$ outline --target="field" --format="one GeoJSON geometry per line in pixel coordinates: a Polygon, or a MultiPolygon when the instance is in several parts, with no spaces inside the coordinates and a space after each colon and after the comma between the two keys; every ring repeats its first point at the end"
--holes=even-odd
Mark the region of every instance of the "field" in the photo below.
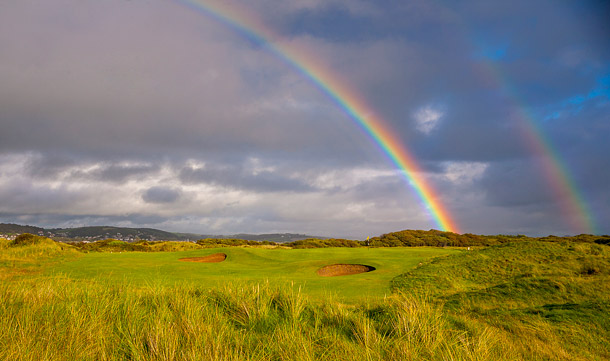
{"type": "Polygon", "coordinates": [[[80,252],[72,247],[39,237],[19,245],[0,240],[0,332],[0,359],[7,360],[447,360],[605,360],[610,358],[610,247],[593,243],[523,241],[470,250],[426,247],[400,248],[344,248],[298,249],[243,247],[205,248],[171,252],[80,252]],[[321,277],[315,271],[328,264],[362,264],[374,267],[375,271],[339,277],[321,277]],[[199,258],[218,253],[226,253],[226,260],[217,263],[185,262],[181,258],[199,258]]]}

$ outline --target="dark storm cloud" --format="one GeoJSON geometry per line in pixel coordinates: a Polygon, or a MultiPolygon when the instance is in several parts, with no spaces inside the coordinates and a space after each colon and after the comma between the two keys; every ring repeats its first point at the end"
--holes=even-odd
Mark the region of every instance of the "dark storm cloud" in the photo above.
{"type": "Polygon", "coordinates": [[[516,207],[527,206],[542,203],[548,203],[553,201],[553,194],[549,188],[547,181],[538,174],[542,164],[526,161],[507,161],[495,163],[489,167],[482,178],[479,183],[481,191],[485,192],[487,204],[502,207],[516,207]]]}
{"type": "Polygon", "coordinates": [[[265,50],[244,46],[247,42],[225,26],[177,5],[161,1],[124,3],[120,1],[87,4],[64,1],[66,6],[33,1],[9,6],[0,22],[0,46],[4,49],[0,59],[0,120],[3,130],[0,134],[0,152],[20,152],[65,153],[100,161],[122,159],[221,157],[232,154],[266,153],[270,158],[291,157],[315,159],[338,160],[346,164],[358,164],[361,159],[363,135],[339,109],[297,72],[265,50]],[[22,34],[18,43],[10,34],[22,34]],[[165,20],[157,19],[160,12],[166,14],[165,20]]]}
{"type": "Polygon", "coordinates": [[[194,184],[201,183],[212,184],[223,187],[261,192],[307,192],[315,190],[311,186],[297,179],[289,178],[272,171],[264,170],[257,172],[253,172],[241,166],[235,165],[207,165],[203,168],[196,169],[188,166],[181,169],[179,175],[180,180],[186,184],[194,184]]]}
{"type": "Polygon", "coordinates": [[[419,159],[442,160],[492,161],[523,157],[528,154],[516,129],[520,120],[515,114],[536,112],[538,108],[558,103],[577,93],[587,93],[595,88],[598,77],[609,72],[610,47],[600,41],[603,28],[607,28],[596,6],[566,5],[559,9],[551,2],[516,2],[509,6],[479,2],[427,5],[423,2],[393,3],[383,16],[401,18],[402,22],[394,21],[378,22],[377,27],[401,25],[405,31],[399,32],[393,29],[395,36],[384,46],[376,46],[376,51],[356,55],[358,46],[346,46],[345,57],[336,71],[348,73],[357,87],[364,90],[374,106],[404,137],[419,159]],[[426,137],[414,130],[413,114],[420,106],[442,103],[447,110],[442,126],[426,137]],[[504,49],[502,54],[494,58],[480,55],[487,49],[504,49]],[[444,15],[440,16],[434,7],[442,7],[444,15]],[[369,71],[362,71],[363,64],[368,64],[369,71]],[[549,17],[549,6],[554,7],[549,17]],[[583,16],[574,16],[574,10],[583,16]],[[357,62],[348,60],[357,57],[357,62]]]}
{"type": "MultiPolygon", "coordinates": [[[[111,156],[133,154],[140,156],[169,149],[173,154],[200,151],[233,151],[246,152],[267,148],[269,152],[286,151],[303,156],[335,155],[347,161],[355,148],[346,143],[337,148],[346,139],[335,133],[332,140],[324,139],[326,132],[318,131],[315,137],[309,129],[318,129],[307,119],[286,124],[285,120],[296,116],[285,112],[275,114],[279,121],[239,121],[235,115],[208,111],[214,108],[241,109],[244,104],[234,97],[253,85],[252,77],[227,79],[225,69],[218,69],[221,81],[206,79],[213,87],[196,86],[188,66],[176,67],[168,61],[157,62],[146,43],[129,50],[144,34],[136,33],[119,42],[104,44],[114,50],[116,57],[101,57],[80,63],[101,69],[99,75],[65,61],[49,61],[45,68],[33,67],[33,74],[41,73],[42,87],[31,78],[22,78],[1,108],[6,116],[1,119],[5,127],[0,144],[14,150],[35,148],[46,149],[64,148],[111,156]],[[35,108],[13,98],[19,90],[31,97],[37,94],[42,100],[35,108]],[[197,91],[197,98],[171,85],[180,82],[197,91]],[[57,96],[44,84],[58,84],[66,89],[57,96]],[[192,105],[203,102],[207,112],[199,113],[192,105]],[[175,81],[162,83],[156,76],[175,81]],[[223,96],[214,97],[212,87],[223,96]],[[136,51],[149,55],[136,57],[136,51]]],[[[576,81],[591,84],[578,70],[544,66],[543,72],[531,59],[540,59],[535,46],[550,36],[543,31],[533,31],[535,42],[511,20],[500,21],[494,26],[484,23],[479,30],[474,24],[482,18],[501,18],[506,9],[475,2],[462,8],[413,2],[407,5],[391,1],[386,11],[370,17],[356,14],[362,21],[375,21],[375,27],[365,42],[342,39],[349,45],[345,46],[336,39],[326,39],[343,52],[345,73],[355,74],[358,87],[405,138],[420,159],[438,160],[489,160],[523,156],[523,149],[512,135],[507,137],[505,115],[514,105],[505,103],[487,83],[491,74],[482,74],[484,65],[471,63],[478,50],[475,40],[468,39],[479,33],[490,33],[486,41],[491,46],[507,37],[509,41],[507,53],[517,52],[519,59],[504,66],[505,78],[518,79],[519,72],[536,84],[543,84],[553,90],[564,89],[572,91],[576,81]],[[431,102],[448,103],[448,113],[440,130],[426,137],[413,130],[412,112],[431,102]],[[391,41],[384,39],[387,34],[400,34],[391,41]],[[379,16],[403,21],[377,21],[379,16]],[[496,31],[486,31],[485,25],[496,31]]],[[[565,20],[572,24],[578,22],[565,9],[549,19],[537,16],[539,29],[553,29],[554,47],[537,51],[555,55],[575,44],[585,44],[581,62],[592,63],[591,56],[600,57],[587,36],[592,31],[575,33],[569,25],[556,29],[549,21],[565,20]]],[[[269,89],[283,79],[275,73],[253,68],[242,72],[258,74],[256,90],[270,96],[269,89]],[[271,77],[260,74],[276,74],[271,77]]],[[[353,15],[341,2],[331,6],[314,9],[321,19],[339,8],[353,15]]],[[[67,51],[83,44],[77,38],[70,37],[57,45],[67,51]]],[[[516,15],[527,10],[537,14],[546,8],[532,8],[521,4],[509,12],[516,15]]],[[[202,49],[190,49],[190,57],[201,60],[212,54],[202,49]]],[[[138,10],[138,20],[148,25],[149,20],[137,9],[130,7],[126,11],[138,10]]],[[[160,38],[179,38],[184,35],[176,31],[160,38]]],[[[201,68],[217,68],[217,64],[207,60],[201,68]]],[[[108,19],[107,8],[102,7],[102,19],[108,19]]],[[[520,91],[536,90],[525,83],[520,91]]],[[[187,50],[174,45],[176,54],[187,50]]],[[[93,54],[100,53],[98,49],[88,44],[93,54]]],[[[319,36],[304,29],[298,33],[319,36]]],[[[250,94],[241,100],[255,100],[250,94]]],[[[90,36],[103,37],[92,30],[90,36]]],[[[235,67],[244,67],[236,61],[235,67]]]]}
{"type": "Polygon", "coordinates": [[[181,195],[181,190],[177,189],[158,186],[147,189],[142,196],[142,198],[145,202],[150,203],[162,204],[173,203],[179,199],[181,195]]]}

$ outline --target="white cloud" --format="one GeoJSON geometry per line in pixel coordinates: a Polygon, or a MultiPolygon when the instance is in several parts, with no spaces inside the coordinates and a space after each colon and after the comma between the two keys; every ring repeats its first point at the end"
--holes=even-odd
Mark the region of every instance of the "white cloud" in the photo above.
{"type": "Polygon", "coordinates": [[[450,181],[455,184],[469,184],[478,179],[483,175],[489,164],[484,162],[449,162],[445,164],[445,169],[444,176],[450,181]]]}
{"type": "MultiPolygon", "coordinates": [[[[430,220],[396,170],[359,167],[328,171],[318,169],[292,170],[270,165],[267,159],[252,157],[245,162],[244,169],[248,172],[290,176],[312,186],[309,192],[269,192],[264,194],[246,187],[231,187],[202,182],[184,184],[179,177],[181,166],[164,161],[147,168],[148,162],[122,161],[114,162],[76,159],[73,163],[62,162],[48,170],[43,157],[35,153],[0,155],[0,214],[15,214],[23,216],[18,221],[44,225],[45,217],[56,221],[49,221],[54,226],[75,226],[95,224],[108,224],[124,226],[146,226],[163,229],[213,234],[280,232],[301,232],[323,236],[360,237],[409,227],[429,228],[430,220]],[[36,164],[44,176],[32,172],[32,164],[36,164]],[[108,176],[107,170],[120,170],[115,177],[108,176]]],[[[205,169],[205,161],[189,159],[182,163],[205,169]]]]}
{"type": "Polygon", "coordinates": [[[437,107],[429,105],[419,109],[414,115],[416,121],[416,125],[417,129],[425,134],[428,134],[432,131],[438,127],[439,122],[444,115],[443,111],[437,107]]]}
{"type": "Polygon", "coordinates": [[[334,170],[316,174],[314,179],[310,179],[310,183],[316,188],[329,190],[332,189],[340,189],[345,190],[359,186],[359,185],[371,182],[375,182],[384,177],[400,177],[399,171],[391,169],[389,170],[384,170],[369,168],[354,168],[352,169],[348,169],[334,170]]]}

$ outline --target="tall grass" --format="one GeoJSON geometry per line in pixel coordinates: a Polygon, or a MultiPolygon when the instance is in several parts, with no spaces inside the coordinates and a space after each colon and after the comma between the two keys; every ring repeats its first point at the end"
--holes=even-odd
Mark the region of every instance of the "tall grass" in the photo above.
{"type": "Polygon", "coordinates": [[[157,285],[134,287],[128,284],[75,282],[61,277],[9,282],[0,284],[0,359],[9,360],[345,360],[511,360],[506,348],[500,347],[492,332],[474,336],[450,327],[441,307],[422,297],[396,295],[376,304],[348,306],[329,299],[312,301],[290,285],[278,288],[264,284],[251,286],[230,285],[222,289],[209,290],[186,284],[169,287],[157,285]]]}

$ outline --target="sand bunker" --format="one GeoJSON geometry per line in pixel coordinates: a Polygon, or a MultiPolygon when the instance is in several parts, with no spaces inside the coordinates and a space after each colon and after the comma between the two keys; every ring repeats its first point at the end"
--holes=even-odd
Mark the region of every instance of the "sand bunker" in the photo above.
{"type": "Polygon", "coordinates": [[[207,256],[201,257],[194,257],[182,258],[178,259],[181,261],[190,262],[213,263],[216,263],[224,261],[227,257],[227,255],[223,253],[216,253],[207,256]]]}
{"type": "Polygon", "coordinates": [[[362,273],[374,271],[375,267],[370,266],[366,265],[354,264],[334,264],[332,265],[328,265],[319,269],[318,269],[317,273],[319,276],[326,277],[340,276],[357,274],[362,273]]]}

